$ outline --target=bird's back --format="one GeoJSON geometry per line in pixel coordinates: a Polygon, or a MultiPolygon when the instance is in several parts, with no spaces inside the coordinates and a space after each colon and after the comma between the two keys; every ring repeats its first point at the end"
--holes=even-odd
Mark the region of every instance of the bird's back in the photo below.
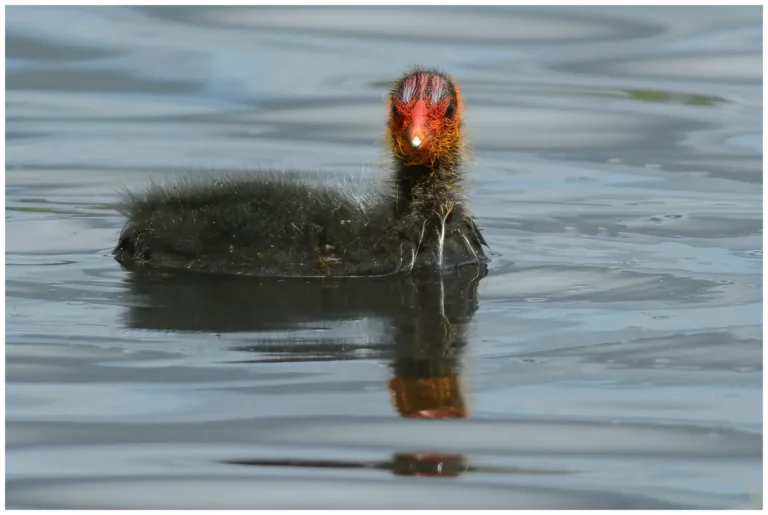
{"type": "Polygon", "coordinates": [[[387,217],[374,197],[355,194],[347,190],[312,183],[295,174],[260,174],[241,178],[187,179],[164,185],[154,185],[144,194],[128,194],[124,206],[127,222],[115,251],[116,259],[126,265],[146,264],[157,267],[182,268],[201,271],[261,275],[319,275],[332,273],[344,262],[348,268],[371,267],[359,254],[369,226],[378,217],[387,217]]]}

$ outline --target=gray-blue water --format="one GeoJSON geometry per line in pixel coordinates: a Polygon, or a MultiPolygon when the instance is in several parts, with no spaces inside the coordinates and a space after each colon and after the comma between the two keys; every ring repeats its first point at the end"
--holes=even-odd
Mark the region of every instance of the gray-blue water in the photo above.
{"type": "Polygon", "coordinates": [[[761,8],[682,8],[197,8],[10,7],[6,11],[6,490],[8,507],[45,508],[665,508],[727,508],[761,504],[762,407],[762,35],[761,8]],[[138,188],[173,174],[289,168],[379,181],[387,173],[381,143],[388,83],[412,64],[442,67],[461,84],[474,157],[468,169],[468,194],[492,251],[489,275],[480,281],[338,285],[203,279],[141,281],[122,269],[109,255],[124,221],[114,209],[121,187],[138,188]]]}

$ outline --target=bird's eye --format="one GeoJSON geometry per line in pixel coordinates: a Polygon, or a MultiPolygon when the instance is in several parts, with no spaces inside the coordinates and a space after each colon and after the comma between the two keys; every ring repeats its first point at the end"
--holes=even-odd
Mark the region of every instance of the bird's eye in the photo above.
{"type": "Polygon", "coordinates": [[[453,118],[455,114],[455,102],[451,101],[446,109],[444,117],[448,119],[453,119],[453,118]]]}
{"type": "Polygon", "coordinates": [[[391,103],[391,107],[392,117],[398,117],[399,115],[399,113],[396,105],[394,101],[392,102],[391,103]]]}

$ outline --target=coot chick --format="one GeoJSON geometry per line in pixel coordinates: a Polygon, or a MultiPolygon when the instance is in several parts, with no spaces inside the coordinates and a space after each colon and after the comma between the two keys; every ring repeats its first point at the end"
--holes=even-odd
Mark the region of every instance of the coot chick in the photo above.
{"type": "Polygon", "coordinates": [[[206,272],[274,276],[366,276],[405,273],[422,269],[441,269],[473,264],[484,268],[488,260],[483,250],[485,241],[470,212],[461,190],[461,159],[467,149],[463,133],[463,103],[459,88],[446,73],[415,67],[397,80],[388,96],[389,117],[385,137],[394,162],[391,179],[383,190],[365,195],[313,183],[294,173],[261,173],[238,178],[186,179],[167,185],[154,185],[144,193],[128,194],[122,210],[128,219],[113,254],[125,268],[178,269],[206,272]]]}

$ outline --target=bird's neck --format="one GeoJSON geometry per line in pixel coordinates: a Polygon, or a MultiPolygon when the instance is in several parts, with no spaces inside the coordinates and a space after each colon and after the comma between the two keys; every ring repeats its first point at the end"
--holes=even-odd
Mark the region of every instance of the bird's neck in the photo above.
{"type": "Polygon", "coordinates": [[[398,162],[395,174],[395,184],[397,191],[398,207],[400,211],[426,211],[433,212],[442,206],[455,203],[461,199],[461,186],[462,176],[460,168],[460,161],[458,153],[443,159],[437,159],[433,164],[409,165],[398,162]]]}

